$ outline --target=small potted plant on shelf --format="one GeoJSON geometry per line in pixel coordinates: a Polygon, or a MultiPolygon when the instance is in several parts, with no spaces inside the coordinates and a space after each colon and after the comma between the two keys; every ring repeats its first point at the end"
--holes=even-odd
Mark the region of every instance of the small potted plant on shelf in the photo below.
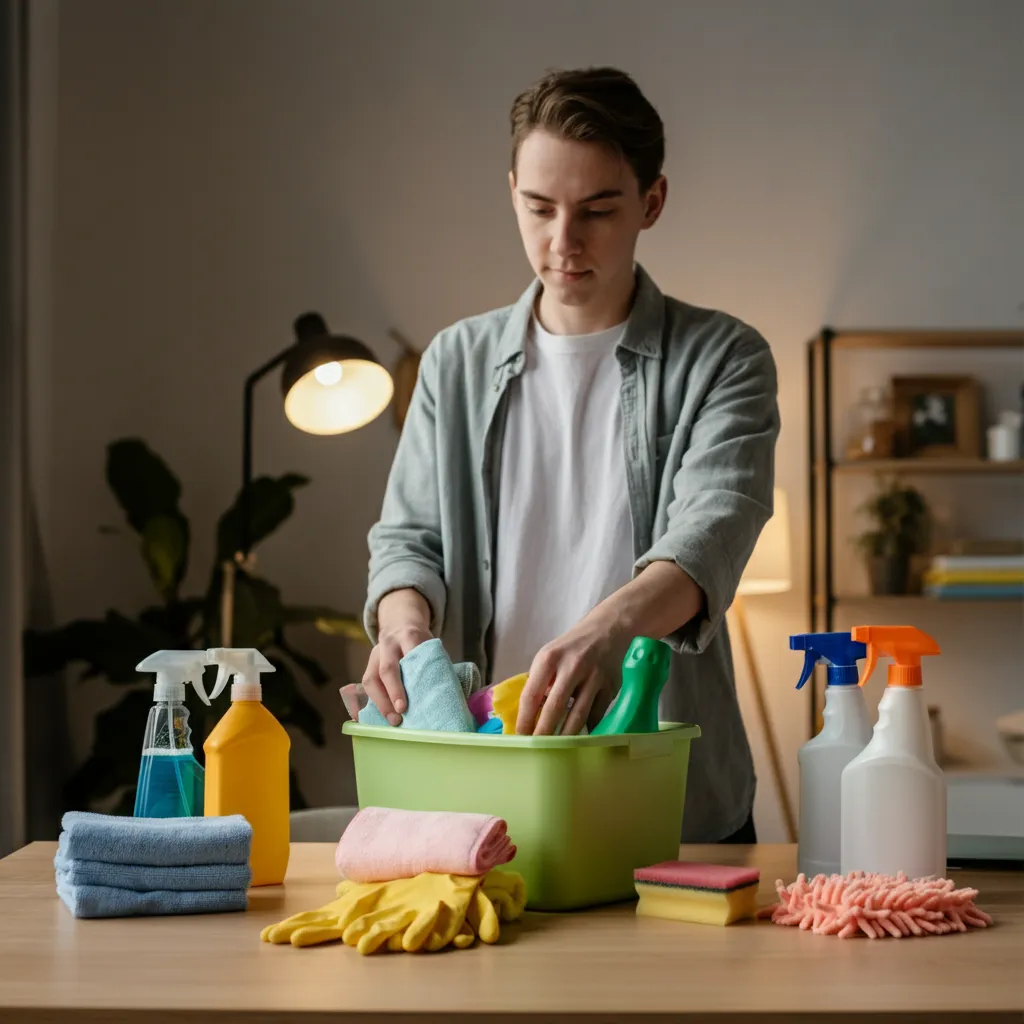
{"type": "Polygon", "coordinates": [[[865,557],[871,591],[874,595],[898,595],[916,592],[921,585],[912,572],[914,556],[924,555],[928,550],[931,534],[931,514],[925,498],[919,491],[894,479],[880,485],[879,490],[858,509],[870,519],[872,527],[856,537],[856,544],[865,557]]]}

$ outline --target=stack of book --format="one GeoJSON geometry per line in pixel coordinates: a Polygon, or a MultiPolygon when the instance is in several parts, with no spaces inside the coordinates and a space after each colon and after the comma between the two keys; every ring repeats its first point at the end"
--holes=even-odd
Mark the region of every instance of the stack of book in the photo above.
{"type": "Polygon", "coordinates": [[[924,579],[925,592],[927,596],[939,599],[1024,599],[1024,555],[944,555],[934,557],[924,579]]]}

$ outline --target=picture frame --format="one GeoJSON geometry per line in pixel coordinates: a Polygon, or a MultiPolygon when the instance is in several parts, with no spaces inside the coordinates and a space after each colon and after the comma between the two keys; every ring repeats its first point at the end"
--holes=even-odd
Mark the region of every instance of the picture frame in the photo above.
{"type": "Polygon", "coordinates": [[[974,377],[963,375],[918,375],[893,377],[891,382],[894,416],[896,421],[898,454],[903,457],[928,458],[981,458],[981,400],[979,383],[974,377]]]}

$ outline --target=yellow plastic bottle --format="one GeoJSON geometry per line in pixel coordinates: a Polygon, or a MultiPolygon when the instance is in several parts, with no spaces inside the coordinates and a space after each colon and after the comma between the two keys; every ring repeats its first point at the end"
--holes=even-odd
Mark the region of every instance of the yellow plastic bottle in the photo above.
{"type": "Polygon", "coordinates": [[[250,864],[253,886],[282,884],[287,869],[290,849],[289,736],[283,727],[263,704],[260,673],[275,671],[274,666],[255,649],[214,648],[208,651],[208,663],[219,665],[218,679],[211,696],[217,696],[232,676],[231,705],[205,741],[205,816],[242,814],[253,828],[250,864]]]}

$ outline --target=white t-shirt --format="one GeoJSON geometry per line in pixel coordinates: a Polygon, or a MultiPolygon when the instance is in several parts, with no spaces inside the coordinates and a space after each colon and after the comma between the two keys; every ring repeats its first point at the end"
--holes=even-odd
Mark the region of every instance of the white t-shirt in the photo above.
{"type": "Polygon", "coordinates": [[[508,411],[502,450],[496,548],[493,683],[528,670],[538,649],[573,626],[604,598],[631,580],[634,557],[620,404],[621,372],[614,348],[625,332],[625,323],[593,335],[563,336],[549,334],[534,317],[527,337],[525,371],[510,386],[508,411]]]}

